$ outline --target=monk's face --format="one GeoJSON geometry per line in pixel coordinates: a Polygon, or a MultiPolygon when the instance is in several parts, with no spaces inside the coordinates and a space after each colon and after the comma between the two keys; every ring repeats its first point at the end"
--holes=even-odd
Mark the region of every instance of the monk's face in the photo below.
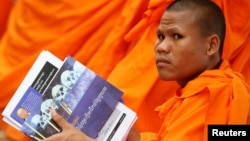
{"type": "Polygon", "coordinates": [[[206,54],[206,47],[208,43],[206,37],[201,36],[198,26],[195,14],[190,10],[186,10],[184,11],[166,11],[163,15],[160,22],[159,26],[157,30],[157,35],[158,39],[155,44],[156,64],[159,74],[160,78],[164,80],[176,80],[179,84],[184,85],[190,80],[198,75],[206,69],[208,61],[208,58],[206,54]]]}

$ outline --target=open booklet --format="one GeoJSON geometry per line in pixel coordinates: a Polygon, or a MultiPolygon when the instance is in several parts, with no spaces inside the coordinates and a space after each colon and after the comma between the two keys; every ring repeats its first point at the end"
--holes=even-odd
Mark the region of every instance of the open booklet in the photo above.
{"type": "Polygon", "coordinates": [[[54,109],[71,124],[89,136],[99,141],[121,141],[125,139],[130,129],[133,125],[137,118],[136,113],[123,104],[121,97],[123,93],[117,88],[99,76],[91,70],[70,56],[66,57],[64,61],[62,61],[48,51],[42,51],[20,85],[2,113],[4,121],[23,132],[32,139],[36,141],[39,141],[62,131],[52,119],[50,112],[50,108],[54,109]]]}

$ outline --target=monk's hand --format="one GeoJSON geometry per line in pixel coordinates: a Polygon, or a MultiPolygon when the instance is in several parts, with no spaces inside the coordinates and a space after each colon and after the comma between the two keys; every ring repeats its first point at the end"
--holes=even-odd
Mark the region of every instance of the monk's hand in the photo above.
{"type": "Polygon", "coordinates": [[[62,132],[55,134],[41,141],[93,141],[95,140],[89,137],[69,123],[61,116],[58,114],[57,113],[55,110],[51,109],[51,114],[54,121],[62,128],[62,132]]]}

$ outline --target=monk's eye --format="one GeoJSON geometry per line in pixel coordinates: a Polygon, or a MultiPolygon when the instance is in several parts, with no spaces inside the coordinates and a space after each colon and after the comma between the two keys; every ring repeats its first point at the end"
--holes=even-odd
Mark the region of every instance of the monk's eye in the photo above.
{"type": "Polygon", "coordinates": [[[162,41],[163,39],[164,41],[165,37],[163,34],[158,33],[157,35],[158,39],[162,41]]]}
{"type": "Polygon", "coordinates": [[[177,40],[183,38],[183,36],[179,34],[173,34],[173,38],[177,40]]]}

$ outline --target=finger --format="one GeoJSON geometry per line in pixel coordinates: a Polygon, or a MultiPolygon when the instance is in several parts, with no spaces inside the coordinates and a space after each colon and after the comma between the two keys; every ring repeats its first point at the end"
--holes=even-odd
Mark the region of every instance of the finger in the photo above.
{"type": "Polygon", "coordinates": [[[51,113],[51,115],[53,119],[62,129],[67,128],[70,124],[61,116],[53,109],[50,109],[51,113]]]}

